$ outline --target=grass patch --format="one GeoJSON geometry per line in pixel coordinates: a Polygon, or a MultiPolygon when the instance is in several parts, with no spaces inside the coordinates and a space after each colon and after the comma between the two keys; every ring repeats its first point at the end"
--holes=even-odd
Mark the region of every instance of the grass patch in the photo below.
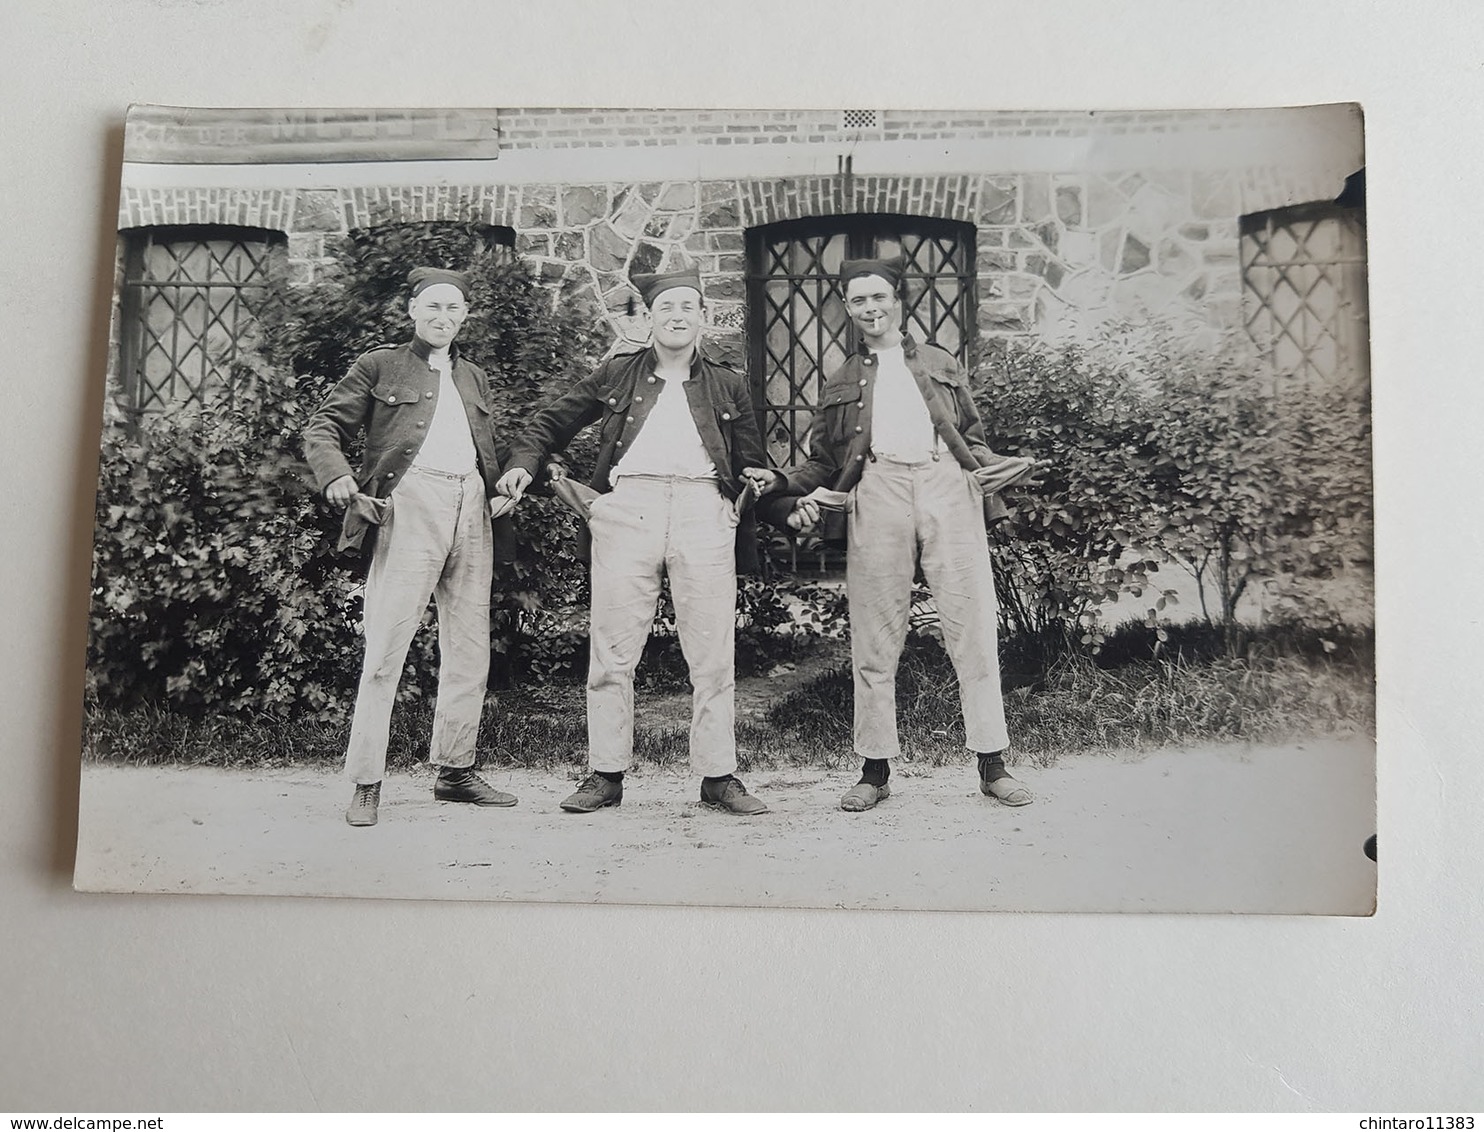
{"type": "MultiPolygon", "coordinates": [[[[1100,656],[1063,658],[1046,671],[1007,676],[1006,711],[1012,742],[1011,757],[1047,765],[1064,752],[1138,749],[1228,741],[1271,742],[1316,735],[1374,734],[1375,692],[1370,634],[1270,632],[1250,638],[1241,657],[1220,655],[1220,641],[1197,626],[1172,627],[1163,643],[1141,627],[1119,629],[1100,656]]],[[[143,765],[194,765],[232,767],[341,766],[349,725],[258,715],[215,715],[196,718],[150,706],[116,709],[91,706],[84,715],[84,760],[143,765]]],[[[852,683],[848,664],[841,664],[773,703],[763,724],[738,721],[737,742],[740,769],[852,766],[852,683]]],[[[482,720],[477,746],[477,765],[576,772],[586,765],[585,694],[581,683],[519,688],[499,693],[482,720]]],[[[934,767],[964,761],[964,738],[956,679],[942,647],[933,639],[913,637],[904,653],[896,685],[904,760],[934,767]]],[[[413,699],[392,712],[388,769],[405,771],[424,763],[432,724],[432,704],[413,699]]],[[[637,764],[682,769],[689,764],[686,726],[639,727],[634,739],[637,764]]],[[[1015,672],[1014,645],[1006,649],[1006,672],[1015,672]]]]}
{"type": "MultiPolygon", "coordinates": [[[[349,725],[247,714],[192,717],[147,705],[126,709],[89,707],[84,718],[83,760],[138,765],[190,765],[232,767],[340,766],[344,758],[349,725]]],[[[587,738],[583,688],[577,686],[499,693],[495,705],[484,711],[476,745],[479,765],[547,768],[584,762],[587,738]]],[[[408,770],[426,761],[433,719],[432,704],[416,700],[398,704],[391,716],[387,764],[390,770],[408,770]]],[[[664,737],[641,735],[642,747],[664,749],[664,737]]]]}
{"type": "MultiPolygon", "coordinates": [[[[1012,739],[1011,758],[1026,757],[1043,766],[1067,752],[1120,750],[1227,741],[1277,741],[1312,735],[1374,734],[1374,677],[1364,656],[1324,657],[1258,652],[1246,658],[1137,660],[1109,669],[1081,657],[1063,659],[1039,680],[1011,689],[1006,695],[1007,722],[1012,739]]],[[[935,766],[964,760],[964,736],[956,680],[949,660],[935,641],[913,640],[904,653],[897,677],[898,720],[904,758],[935,766]]],[[[850,763],[852,684],[849,666],[841,666],[779,701],[768,713],[774,739],[802,754],[784,762],[835,765],[850,763]]]]}
{"type": "MultiPolygon", "coordinates": [[[[90,706],[84,715],[83,756],[85,762],[149,766],[187,765],[238,768],[280,768],[315,764],[337,770],[343,762],[349,725],[255,715],[214,715],[197,718],[147,705],[125,709],[90,706]]],[[[585,769],[587,738],[584,688],[580,685],[500,692],[482,716],[475,763],[484,767],[521,767],[556,771],[585,769]]],[[[397,705],[391,717],[387,764],[390,771],[407,771],[425,763],[433,719],[433,705],[416,701],[397,705]]],[[[635,762],[656,768],[687,767],[689,762],[688,728],[683,726],[637,727],[635,737],[635,762]]],[[[785,746],[770,728],[740,723],[737,730],[739,764],[742,770],[784,762],[785,746]]]]}

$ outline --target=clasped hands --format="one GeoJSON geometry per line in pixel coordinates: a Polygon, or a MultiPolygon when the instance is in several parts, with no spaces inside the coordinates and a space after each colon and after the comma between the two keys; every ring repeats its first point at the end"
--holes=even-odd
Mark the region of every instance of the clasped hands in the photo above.
{"type": "MultiPolygon", "coordinates": [[[[498,494],[516,503],[520,502],[533,480],[531,473],[523,468],[516,467],[508,470],[496,481],[495,489],[498,494]]],[[[547,476],[550,481],[555,482],[565,479],[567,475],[566,468],[561,463],[553,462],[547,466],[547,476]]]]}
{"type": "MultiPolygon", "coordinates": [[[[807,497],[799,497],[785,520],[791,529],[798,532],[808,532],[818,524],[820,517],[820,507],[816,501],[807,497]]],[[[759,498],[782,488],[787,484],[783,474],[775,470],[748,466],[742,473],[742,478],[749,483],[759,498]]]]}

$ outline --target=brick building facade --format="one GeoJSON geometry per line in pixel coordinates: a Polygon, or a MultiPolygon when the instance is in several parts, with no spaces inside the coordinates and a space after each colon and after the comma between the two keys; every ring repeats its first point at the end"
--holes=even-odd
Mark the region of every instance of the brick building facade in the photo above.
{"type": "Polygon", "coordinates": [[[363,226],[454,219],[483,223],[518,252],[561,300],[585,304],[616,341],[644,339],[643,320],[630,314],[628,272],[696,263],[707,285],[712,349],[754,378],[776,457],[787,458],[818,382],[850,345],[832,272],[844,254],[906,252],[910,262],[908,307],[915,331],[970,359],[996,337],[1087,338],[1112,320],[1157,321],[1191,330],[1247,328],[1280,370],[1365,380],[1364,211],[1336,199],[1363,162],[1358,108],[1324,107],[1305,110],[1107,113],[522,109],[408,112],[235,112],[136,110],[130,117],[119,219],[121,306],[114,375],[123,398],[159,386],[161,368],[198,365],[207,381],[213,357],[230,351],[247,312],[231,307],[263,253],[286,257],[294,281],[312,282],[327,264],[327,242],[363,226]],[[188,307],[180,299],[211,283],[212,272],[237,288],[188,307]],[[201,340],[198,356],[164,346],[184,326],[201,340]],[[151,257],[181,279],[152,278],[151,257]]]}

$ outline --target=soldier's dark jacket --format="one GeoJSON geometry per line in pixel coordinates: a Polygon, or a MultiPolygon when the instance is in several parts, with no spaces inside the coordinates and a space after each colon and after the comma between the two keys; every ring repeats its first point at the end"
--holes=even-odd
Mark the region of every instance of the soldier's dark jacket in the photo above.
{"type": "MultiPolygon", "coordinates": [[[[353,475],[362,494],[376,498],[388,497],[411,466],[429,427],[438,402],[440,375],[428,364],[431,347],[416,337],[406,344],[379,346],[361,355],[313,414],[304,431],[304,451],[319,492],[344,475],[353,475]],[[363,428],[366,436],[364,455],[359,469],[352,469],[344,451],[363,428]]],[[[452,380],[462,400],[487,498],[493,497],[502,468],[497,449],[495,421],[488,398],[488,380],[483,370],[459,355],[457,344],[451,346],[452,380]]],[[[494,521],[496,559],[508,560],[513,544],[513,526],[506,516],[494,521]]],[[[340,548],[367,549],[365,527],[354,523],[351,509],[340,548]]]]}
{"type": "MultiPolygon", "coordinates": [[[[783,472],[787,485],[783,495],[766,498],[758,508],[765,518],[780,524],[794,504],[792,498],[822,486],[845,493],[857,486],[867,462],[875,458],[871,450],[876,358],[864,343],[825,381],[811,424],[806,462],[783,472]]],[[[942,450],[968,471],[1002,460],[990,449],[980,415],[973,401],[967,373],[951,354],[932,344],[920,345],[909,335],[903,335],[903,358],[923,397],[942,450]]],[[[986,520],[995,521],[1008,514],[998,495],[986,496],[986,520]]],[[[826,538],[843,537],[843,516],[826,513],[826,538]]]]}
{"type": "MultiPolygon", "coordinates": [[[[655,375],[656,355],[653,347],[609,358],[538,414],[512,445],[509,464],[539,478],[542,463],[550,454],[561,452],[577,433],[594,422],[599,424],[598,451],[589,485],[601,494],[611,490],[610,473],[643,427],[665,381],[655,375]]],[[[697,347],[684,388],[697,431],[706,452],[717,469],[720,491],[734,501],[742,489],[740,474],[744,467],[766,467],[766,456],[746,379],[733,370],[711,360],[697,347]]],[[[740,574],[757,572],[756,522],[750,508],[742,516],[737,533],[737,567],[740,574]]],[[[588,554],[587,530],[581,530],[580,554],[588,554]]]]}

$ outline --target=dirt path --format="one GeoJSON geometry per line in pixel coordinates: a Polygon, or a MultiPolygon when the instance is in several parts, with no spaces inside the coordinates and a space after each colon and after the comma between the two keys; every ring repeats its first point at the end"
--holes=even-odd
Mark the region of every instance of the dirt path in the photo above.
{"type": "Polygon", "coordinates": [[[89,890],[869,908],[1113,911],[1235,911],[1364,914],[1374,905],[1375,867],[1360,850],[1374,827],[1374,746],[1367,740],[1324,740],[1284,746],[1160,752],[1141,757],[1078,756],[1020,774],[1039,796],[1035,805],[1013,810],[980,795],[971,766],[898,773],[892,798],[868,814],[844,814],[836,802],[851,777],[822,771],[757,772],[747,782],[773,811],[742,820],[695,805],[697,783],[681,773],[640,769],[629,774],[623,806],[580,817],[556,809],[572,783],[556,773],[500,770],[489,777],[522,799],[514,810],[492,810],[433,802],[428,771],[388,777],[378,827],[352,830],[341,818],[349,791],[338,774],[313,770],[259,771],[88,766],[83,769],[77,886],[89,890]]]}

